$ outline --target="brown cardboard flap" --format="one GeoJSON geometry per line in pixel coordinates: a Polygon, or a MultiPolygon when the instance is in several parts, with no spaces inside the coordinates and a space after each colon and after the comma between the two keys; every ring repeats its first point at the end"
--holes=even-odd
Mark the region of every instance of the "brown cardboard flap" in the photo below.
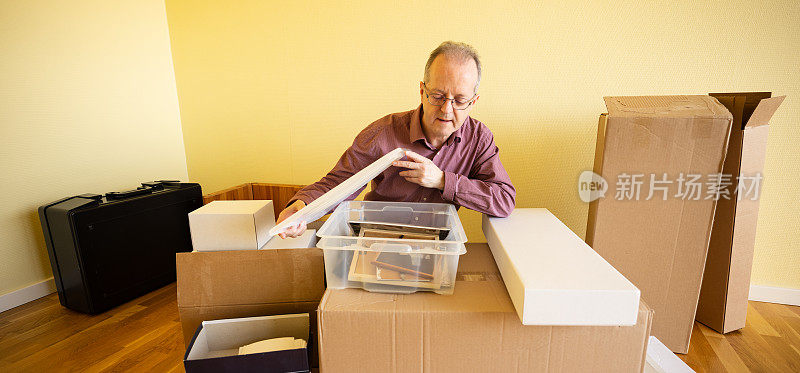
{"type": "Polygon", "coordinates": [[[768,124],[769,121],[786,97],[785,95],[761,100],[750,118],[746,123],[745,128],[752,128],[768,124]]]}
{"type": "Polygon", "coordinates": [[[709,96],[713,96],[729,110],[733,116],[734,120],[734,129],[741,130],[745,129],[744,125],[750,118],[758,105],[762,99],[767,99],[771,97],[771,92],[730,92],[728,93],[709,93],[709,96]]]}
{"type": "Polygon", "coordinates": [[[730,118],[731,114],[718,104],[717,100],[709,96],[695,95],[681,95],[679,96],[626,96],[604,97],[609,116],[620,116],[629,117],[634,116],[657,117],[699,117],[730,118]]]}
{"type": "Polygon", "coordinates": [[[231,251],[178,253],[176,257],[177,279],[177,299],[179,307],[228,305],[291,302],[319,301],[325,289],[324,282],[324,267],[322,251],[316,248],[302,249],[249,250],[231,251]]]}

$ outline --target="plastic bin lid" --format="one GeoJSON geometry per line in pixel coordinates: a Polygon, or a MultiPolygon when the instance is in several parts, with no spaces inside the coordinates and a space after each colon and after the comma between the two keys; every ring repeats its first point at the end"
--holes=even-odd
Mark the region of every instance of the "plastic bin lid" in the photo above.
{"type": "Polygon", "coordinates": [[[405,155],[406,149],[402,148],[397,148],[383,156],[365,168],[350,177],[280,223],[274,226],[269,232],[270,237],[276,235],[284,231],[288,228],[296,225],[303,221],[310,223],[324,216],[325,214],[369,182],[386,169],[391,166],[392,162],[402,159],[405,155]]]}

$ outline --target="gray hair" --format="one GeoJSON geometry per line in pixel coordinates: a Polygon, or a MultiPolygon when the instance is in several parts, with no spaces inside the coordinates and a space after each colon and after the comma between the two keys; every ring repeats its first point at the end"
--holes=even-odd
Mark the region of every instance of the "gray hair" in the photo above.
{"type": "Polygon", "coordinates": [[[424,73],[424,82],[429,82],[430,76],[430,67],[435,59],[442,54],[449,57],[453,57],[462,61],[466,61],[469,57],[473,59],[477,67],[477,81],[475,87],[475,91],[476,93],[481,79],[481,65],[479,57],[476,50],[471,46],[465,43],[449,41],[445,41],[432,51],[426,63],[424,73]]]}

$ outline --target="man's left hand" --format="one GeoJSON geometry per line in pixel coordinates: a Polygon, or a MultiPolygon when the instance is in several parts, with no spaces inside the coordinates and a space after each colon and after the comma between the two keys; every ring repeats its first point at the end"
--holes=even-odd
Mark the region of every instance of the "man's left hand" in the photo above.
{"type": "Polygon", "coordinates": [[[403,177],[408,181],[425,187],[443,190],[444,186],[444,174],[431,160],[411,151],[406,151],[405,155],[413,161],[396,161],[391,164],[397,167],[409,168],[409,170],[402,171],[398,174],[403,177]]]}

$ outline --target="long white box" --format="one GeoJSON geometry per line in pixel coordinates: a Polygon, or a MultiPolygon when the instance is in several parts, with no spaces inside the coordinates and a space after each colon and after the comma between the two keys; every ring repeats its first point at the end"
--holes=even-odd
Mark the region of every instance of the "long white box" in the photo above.
{"type": "Polygon", "coordinates": [[[637,319],[640,296],[640,291],[549,211],[545,209],[515,209],[508,218],[491,218],[483,215],[483,231],[519,317],[523,325],[634,325],[637,319]]]}
{"type": "Polygon", "coordinates": [[[193,250],[198,251],[245,250],[256,250],[266,244],[270,237],[268,232],[276,223],[274,214],[273,201],[269,200],[226,200],[224,201],[213,201],[193,211],[188,214],[193,250]]]}

